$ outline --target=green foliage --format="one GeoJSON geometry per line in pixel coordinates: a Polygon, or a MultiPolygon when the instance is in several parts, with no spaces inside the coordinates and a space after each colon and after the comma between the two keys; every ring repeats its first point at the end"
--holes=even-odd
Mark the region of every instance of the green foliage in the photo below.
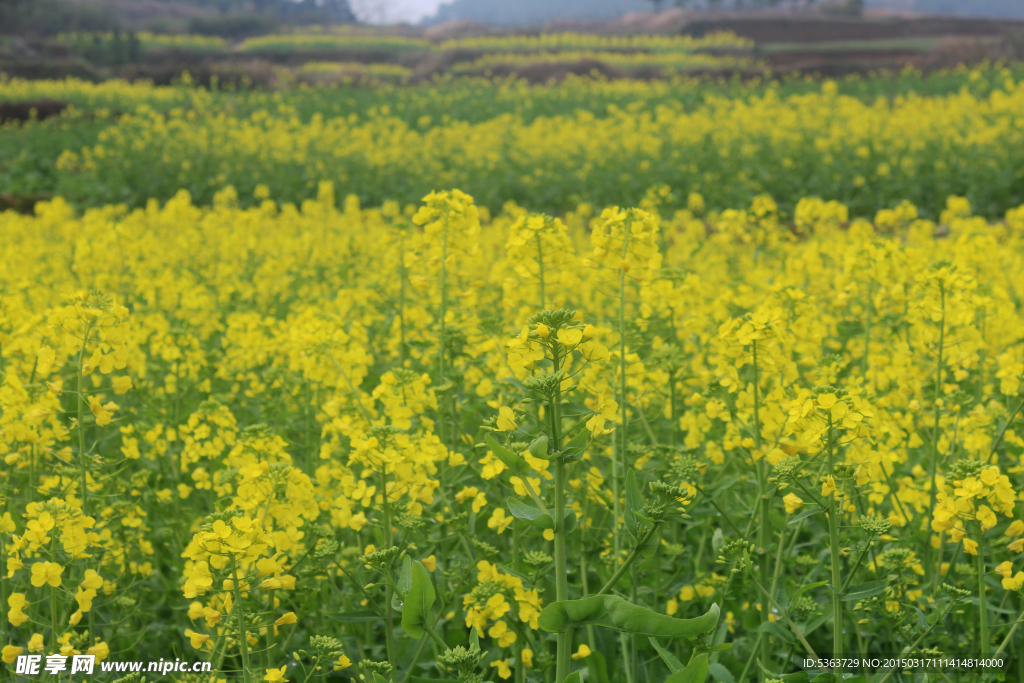
{"type": "Polygon", "coordinates": [[[675,673],[666,680],[666,683],[702,683],[706,680],[709,667],[709,659],[708,655],[703,653],[694,657],[682,670],[675,673]]]}
{"type": "Polygon", "coordinates": [[[112,30],[121,26],[116,12],[110,6],[97,2],[74,2],[70,0],[7,0],[0,4],[0,35],[35,36],[49,36],[71,31],[104,32],[112,30]]]}
{"type": "Polygon", "coordinates": [[[397,584],[398,591],[392,597],[392,607],[398,612],[402,612],[404,606],[399,594],[408,596],[412,588],[413,566],[413,562],[411,557],[407,555],[403,559],[402,567],[397,584]]]}
{"type": "Polygon", "coordinates": [[[279,25],[279,21],[270,15],[251,12],[236,12],[227,14],[207,16],[198,16],[191,19],[189,23],[189,33],[235,39],[264,34],[273,32],[279,25]]]}
{"type": "Polygon", "coordinates": [[[677,657],[660,645],[656,638],[649,636],[649,641],[656,651],[668,667],[670,671],[674,674],[683,670],[684,666],[677,657]]]}
{"type": "Polygon", "coordinates": [[[69,41],[76,53],[94,65],[108,66],[119,66],[138,63],[142,55],[142,45],[136,33],[132,32],[123,33],[116,29],[109,33],[74,33],[69,41]]]}
{"type": "Polygon", "coordinates": [[[544,607],[538,620],[541,628],[550,632],[562,632],[568,629],[591,624],[621,632],[654,637],[685,638],[695,638],[713,630],[718,621],[720,612],[716,603],[702,616],[690,619],[679,619],[657,613],[616,596],[602,595],[575,600],[558,601],[544,607]]]}
{"type": "MultiPolygon", "coordinates": [[[[768,89],[781,98],[820,92],[821,83],[802,79],[762,82],[687,80],[676,83],[605,83],[582,80],[558,85],[529,87],[521,83],[492,83],[477,79],[444,81],[401,88],[332,87],[268,92],[234,88],[210,92],[184,87],[118,89],[75,87],[0,88],[0,101],[55,98],[75,105],[76,112],[12,129],[0,127],[0,186],[16,194],[60,194],[79,207],[125,202],[142,207],[151,197],[163,202],[186,188],[196,203],[208,205],[224,183],[235,186],[242,206],[260,203],[252,196],[258,184],[266,184],[275,201],[299,203],[316,195],[316,180],[341,177],[345,193],[355,194],[365,206],[385,201],[416,202],[433,188],[440,172],[495,212],[509,200],[536,210],[559,212],[576,209],[579,200],[636,205],[654,182],[677,188],[699,187],[709,210],[747,205],[758,192],[771,192],[783,214],[791,215],[798,198],[814,195],[846,201],[853,216],[873,216],[877,210],[905,199],[914,203],[925,217],[937,218],[949,192],[967,196],[976,215],[995,216],[1024,200],[1012,175],[999,169],[1020,167],[1013,159],[1019,148],[1009,145],[1000,152],[1010,159],[1006,164],[974,163],[946,143],[903,155],[905,164],[916,158],[928,172],[914,179],[900,175],[869,187],[854,187],[858,167],[875,168],[851,147],[846,158],[833,158],[826,173],[824,156],[813,149],[813,140],[790,142],[782,149],[768,144],[754,161],[740,157],[740,150],[700,144],[684,153],[689,164],[632,168],[630,183],[621,182],[622,168],[634,162],[618,156],[613,166],[591,168],[581,181],[575,160],[564,171],[548,165],[543,182],[524,186],[534,169],[516,166],[516,159],[498,160],[490,170],[471,171],[463,162],[448,167],[444,158],[418,159],[414,162],[372,169],[359,154],[342,159],[320,146],[308,152],[323,164],[321,172],[274,157],[252,160],[228,155],[222,146],[186,149],[181,139],[163,139],[140,145],[150,134],[132,123],[117,124],[119,115],[146,104],[166,122],[180,117],[163,118],[175,108],[196,119],[181,123],[191,130],[203,127],[209,118],[231,114],[243,121],[261,111],[275,112],[283,99],[288,109],[285,119],[308,122],[315,116],[331,119],[354,116],[361,120],[388,107],[389,116],[420,135],[440,135],[445,126],[492,123],[509,114],[530,126],[582,111],[603,121],[616,111],[696,110],[719,98],[742,101],[764,96],[768,89]],[[103,133],[134,142],[92,171],[56,167],[60,154],[93,147],[103,133]],[[751,173],[751,168],[775,168],[784,161],[783,155],[795,164],[788,173],[751,173]],[[938,170],[953,164],[968,170],[939,178],[938,170]],[[710,177],[737,178],[742,174],[746,182],[706,182],[710,177]],[[438,167],[427,174],[415,170],[420,162],[438,167]]],[[[916,95],[939,98],[962,90],[981,99],[1004,86],[1006,76],[1021,81],[1024,69],[1011,65],[1005,70],[956,71],[846,79],[836,82],[837,94],[868,102],[916,95]]],[[[663,206],[663,212],[686,205],[687,192],[675,192],[663,206]]]]}
{"type": "Polygon", "coordinates": [[[403,628],[410,637],[420,638],[425,635],[433,618],[431,612],[436,595],[430,576],[423,564],[415,560],[412,564],[411,577],[411,586],[403,606],[401,623],[403,628]]]}
{"type": "MultiPolygon", "coordinates": [[[[509,509],[513,516],[527,522],[530,526],[541,529],[554,529],[554,521],[551,515],[540,510],[517,499],[509,497],[506,501],[509,509]]],[[[577,519],[575,511],[567,507],[564,511],[565,529],[566,533],[570,533],[577,527],[577,519]]]]}
{"type": "Polygon", "coordinates": [[[517,474],[523,475],[530,469],[525,460],[517,454],[497,442],[492,435],[488,434],[484,437],[487,445],[496,456],[511,470],[517,474]]]}

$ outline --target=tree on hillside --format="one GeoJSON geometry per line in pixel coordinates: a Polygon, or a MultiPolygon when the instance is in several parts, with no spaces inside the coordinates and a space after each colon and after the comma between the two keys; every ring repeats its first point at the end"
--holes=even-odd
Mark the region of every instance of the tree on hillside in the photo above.
{"type": "Polygon", "coordinates": [[[119,26],[119,19],[109,6],[94,2],[72,2],[68,0],[0,0],[0,34],[21,36],[50,35],[65,32],[80,32],[111,31],[119,26]]]}
{"type": "MultiPolygon", "coordinates": [[[[185,4],[214,9],[223,14],[245,13],[254,12],[258,14],[272,14],[283,17],[314,13],[320,15],[338,17],[337,21],[353,21],[354,17],[348,0],[172,0],[178,4],[185,4]]],[[[29,0],[0,0],[0,4],[14,2],[25,2],[29,0]]]]}

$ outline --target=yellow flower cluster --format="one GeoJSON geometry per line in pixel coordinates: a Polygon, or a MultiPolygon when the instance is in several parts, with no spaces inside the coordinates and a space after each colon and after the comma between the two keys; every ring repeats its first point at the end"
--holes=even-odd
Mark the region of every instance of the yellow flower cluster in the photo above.
{"type": "Polygon", "coordinates": [[[949,531],[953,541],[963,540],[965,552],[977,554],[977,541],[968,538],[964,523],[973,520],[982,534],[998,524],[997,512],[1012,519],[1018,495],[1008,477],[1000,472],[999,466],[986,467],[976,474],[952,481],[951,486],[942,479],[938,481],[937,503],[931,524],[934,531],[949,531]]]}
{"type": "MultiPolygon", "coordinates": [[[[996,571],[1009,591],[1024,587],[1012,556],[1024,547],[1024,523],[1016,518],[1024,442],[1020,430],[1023,318],[1015,293],[1024,289],[1024,210],[1012,208],[1000,222],[974,216],[964,198],[949,198],[941,226],[904,205],[852,222],[844,206],[810,198],[797,204],[793,222],[771,198],[759,196],[743,209],[709,213],[696,192],[667,216],[668,189],[653,188],[642,208],[594,210],[584,204],[559,219],[510,205],[495,216],[462,191],[431,192],[419,206],[364,208],[325,181],[301,206],[271,200],[243,209],[233,188],[222,189],[210,206],[196,206],[186,192],[136,210],[114,205],[77,214],[63,199],[39,204],[35,215],[0,213],[0,232],[21,257],[0,263],[3,383],[0,387],[3,595],[10,636],[5,661],[27,650],[105,653],[133,648],[118,623],[142,629],[150,604],[167,604],[175,638],[216,661],[284,681],[297,639],[319,638],[320,616],[336,615],[346,642],[320,648],[339,667],[360,652],[387,652],[391,663],[410,661],[415,650],[393,640],[414,584],[422,598],[427,573],[437,612],[421,623],[451,640],[474,628],[499,676],[518,667],[548,666],[542,611],[557,601],[552,542],[586,565],[560,575],[575,596],[624,593],[617,569],[632,556],[635,580],[658,588],[636,592],[660,612],[689,617],[720,601],[736,615],[762,599],[752,582],[732,580],[715,561],[806,593],[790,607],[825,622],[818,570],[827,522],[834,567],[879,592],[844,605],[860,619],[889,619],[896,635],[944,582],[973,592],[996,571]],[[634,531],[664,534],[647,549],[622,541],[634,531]],[[978,560],[982,567],[966,573],[948,543],[978,560]],[[754,537],[758,518],[777,527],[754,537]],[[552,523],[553,495],[566,522],[552,523]],[[799,518],[779,529],[783,513],[799,518]]],[[[601,652],[579,628],[571,649],[581,660],[601,652]]],[[[753,642],[750,620],[728,617],[728,631],[753,642]]]]}
{"type": "MultiPolygon", "coordinates": [[[[113,107],[120,96],[125,114],[105,124],[98,136],[71,144],[56,162],[57,190],[91,204],[97,197],[124,198],[138,207],[153,197],[169,200],[177,189],[187,187],[197,200],[208,203],[224,184],[235,184],[242,202],[256,204],[269,196],[298,203],[316,196],[319,179],[328,178],[376,205],[388,200],[414,202],[435,187],[460,187],[494,210],[510,200],[538,209],[574,213],[579,201],[590,202],[583,214],[613,203],[637,204],[647,188],[660,185],[687,189],[668,203],[700,214],[715,209],[722,232],[756,243],[793,236],[771,226],[787,223],[771,210],[776,202],[792,217],[796,231],[845,222],[844,214],[866,216],[881,210],[877,228],[886,232],[917,219],[900,200],[922,203],[941,220],[941,193],[966,181],[987,215],[1004,212],[1015,199],[1012,180],[998,171],[1020,165],[1021,133],[1015,122],[1024,94],[1024,84],[1008,69],[997,68],[958,73],[966,88],[944,97],[926,97],[911,91],[889,98],[844,94],[833,80],[790,93],[788,83],[760,84],[734,98],[707,93],[698,81],[649,83],[576,79],[557,87],[508,82],[488,88],[473,79],[383,94],[364,107],[357,100],[336,102],[317,92],[294,100],[255,93],[242,110],[201,89],[143,87],[121,96],[128,85],[0,82],[3,99],[55,98],[113,107]],[[854,211],[818,198],[795,210],[805,187],[786,178],[814,178],[815,194],[854,203],[854,211]],[[489,116],[476,116],[470,103],[487,98],[489,116]],[[704,206],[688,203],[689,192],[702,193],[704,206]],[[454,118],[448,110],[456,105],[467,112],[454,118]]],[[[277,35],[250,38],[249,45],[326,40],[334,37],[277,35]]],[[[643,59],[679,59],[651,53],[643,59]]],[[[616,52],[621,61],[641,58],[616,52]]],[[[711,59],[703,53],[685,59],[711,59]]]]}

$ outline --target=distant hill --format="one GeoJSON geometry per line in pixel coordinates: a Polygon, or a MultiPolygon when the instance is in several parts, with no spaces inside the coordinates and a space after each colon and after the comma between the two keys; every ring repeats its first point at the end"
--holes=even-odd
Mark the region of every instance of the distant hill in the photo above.
{"type": "Polygon", "coordinates": [[[68,32],[108,32],[116,29],[179,33],[183,32],[236,37],[272,32],[284,25],[354,23],[356,19],[347,0],[0,0],[0,35],[42,36],[68,32]]]}
{"type": "MultiPolygon", "coordinates": [[[[504,26],[527,26],[562,20],[612,20],[630,12],[651,11],[654,6],[650,0],[453,0],[440,6],[437,13],[423,22],[428,25],[451,21],[467,20],[486,24],[504,26]]],[[[661,6],[667,7],[673,4],[672,0],[666,0],[661,6]]]]}
{"type": "Polygon", "coordinates": [[[976,17],[1011,18],[1024,18],[1024,0],[867,0],[865,4],[868,9],[887,9],[904,12],[938,14],[954,16],[976,17]]]}
{"type": "MultiPolygon", "coordinates": [[[[451,21],[469,21],[498,26],[532,26],[554,21],[575,20],[613,20],[632,12],[651,12],[655,7],[654,0],[449,0],[440,6],[436,14],[423,20],[425,26],[451,21]]],[[[864,8],[916,14],[937,14],[951,16],[1003,18],[1024,18],[1024,0],[864,0],[864,8]]],[[[785,0],[661,0],[659,8],[666,9],[678,5],[696,9],[727,10],[733,8],[755,9],[785,6],[785,0]]],[[[798,5],[836,5],[838,0],[799,0],[798,5]]]]}

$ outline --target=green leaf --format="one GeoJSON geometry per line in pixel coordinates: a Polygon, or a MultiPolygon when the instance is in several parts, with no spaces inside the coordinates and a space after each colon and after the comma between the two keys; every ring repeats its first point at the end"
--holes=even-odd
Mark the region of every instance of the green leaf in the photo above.
{"type": "Polygon", "coordinates": [[[775,636],[790,645],[795,645],[796,641],[793,635],[786,629],[782,627],[776,622],[764,622],[758,627],[758,631],[764,634],[775,636]]]}
{"type": "Polygon", "coordinates": [[[353,623],[379,621],[382,617],[374,612],[369,610],[359,610],[361,611],[345,612],[334,615],[328,614],[331,618],[344,623],[353,623]]]}
{"type": "Polygon", "coordinates": [[[375,672],[374,671],[373,676],[374,683],[389,683],[389,681],[377,673],[375,672]]]}
{"type": "Polygon", "coordinates": [[[657,652],[665,662],[672,674],[683,670],[684,667],[680,661],[670,652],[661,646],[653,636],[648,639],[657,652]]]}
{"type": "Polygon", "coordinates": [[[534,522],[542,517],[546,518],[550,523],[551,517],[537,508],[509,496],[506,500],[508,507],[514,518],[525,520],[533,525],[534,522]]]}
{"type": "Polygon", "coordinates": [[[789,604],[792,605],[803,593],[828,584],[828,581],[822,581],[805,585],[799,588],[793,595],[789,597],[789,604]]]}
{"type": "Polygon", "coordinates": [[[426,633],[426,626],[431,618],[431,608],[435,599],[435,592],[429,574],[425,568],[418,560],[412,563],[411,587],[404,605],[402,616],[402,627],[410,637],[417,639],[423,637],[426,633]]]}
{"type": "Polygon", "coordinates": [[[586,663],[588,669],[591,673],[590,679],[596,683],[609,683],[606,660],[601,652],[592,651],[587,658],[586,663]]]}
{"type": "MultiPolygon", "coordinates": [[[[986,601],[986,605],[987,611],[992,612],[1011,615],[1017,613],[1016,611],[999,607],[998,605],[986,601]]],[[[973,596],[965,599],[966,603],[976,606],[980,606],[980,601],[977,596],[973,596]]]]}
{"type": "MultiPolygon", "coordinates": [[[[541,510],[509,496],[506,501],[509,509],[514,518],[525,520],[531,526],[542,529],[554,529],[554,522],[550,514],[544,513],[541,510]]],[[[564,508],[564,521],[566,528],[566,533],[570,533],[578,526],[575,511],[570,508],[564,508]]]]}
{"type": "Polygon", "coordinates": [[[709,666],[708,654],[702,654],[693,658],[683,670],[670,676],[665,683],[704,683],[707,677],[709,666]]]}
{"type": "Polygon", "coordinates": [[[564,678],[564,683],[581,683],[580,675],[578,671],[574,671],[564,678]]]}
{"type": "Polygon", "coordinates": [[[812,504],[810,508],[790,518],[787,522],[787,526],[793,526],[799,522],[821,512],[821,508],[816,504],[812,504]]]}
{"type": "Polygon", "coordinates": [[[706,652],[711,653],[726,651],[733,647],[734,643],[722,643],[707,649],[706,652]]]}
{"type": "Polygon", "coordinates": [[[570,508],[566,508],[564,511],[564,517],[565,533],[568,534],[572,532],[577,526],[578,521],[574,510],[570,508]]]}
{"type": "Polygon", "coordinates": [[[888,585],[888,580],[881,580],[850,587],[845,595],[840,596],[840,601],[853,601],[872,597],[883,592],[888,585]]]}
{"type": "Polygon", "coordinates": [[[836,674],[828,672],[818,674],[810,683],[833,683],[836,679],[836,674]]]}
{"type": "Polygon", "coordinates": [[[833,618],[832,604],[828,604],[825,608],[822,614],[814,620],[808,623],[802,630],[805,638],[833,618]]]}
{"type": "Polygon", "coordinates": [[[716,603],[705,615],[691,619],[676,619],[633,604],[617,596],[603,595],[580,599],[554,602],[543,608],[538,619],[541,628],[549,632],[560,632],[570,628],[591,624],[618,631],[656,637],[691,638],[712,631],[718,622],[720,610],[716,603]]]}
{"type": "MultiPolygon", "coordinates": [[[[641,550],[641,557],[644,559],[649,559],[655,555],[660,546],[658,540],[661,532],[657,529],[652,532],[645,541],[642,549],[641,550]]],[[[653,520],[648,520],[637,514],[637,517],[653,524],[653,520]]]]}
{"type": "Polygon", "coordinates": [[[721,549],[724,544],[724,534],[722,530],[718,527],[713,534],[712,541],[712,547],[714,552],[717,557],[721,549]]]}
{"type": "Polygon", "coordinates": [[[733,475],[721,479],[704,488],[705,493],[711,494],[710,493],[731,488],[738,480],[738,476],[733,475]]]}
{"type": "Polygon", "coordinates": [[[785,683],[809,683],[809,676],[805,671],[801,671],[794,673],[784,675],[770,670],[761,664],[760,660],[758,660],[758,667],[764,672],[768,678],[774,678],[779,679],[785,683]]]}
{"type": "Polygon", "coordinates": [[[524,475],[530,469],[525,460],[515,453],[498,443],[490,433],[485,436],[485,441],[487,445],[496,456],[512,471],[520,475],[524,475]]]}
{"type": "Polygon", "coordinates": [[[528,450],[533,457],[544,459],[548,459],[548,437],[544,434],[542,434],[529,445],[528,450]]]}
{"type": "Polygon", "coordinates": [[[586,429],[582,429],[579,433],[568,442],[558,454],[564,462],[569,463],[577,461],[581,459],[590,441],[590,432],[586,429]]]}
{"type": "Polygon", "coordinates": [[[729,669],[718,663],[711,663],[709,666],[709,673],[713,679],[719,683],[735,683],[735,677],[729,669]]]}
{"type": "Polygon", "coordinates": [[[644,504],[636,478],[635,472],[631,469],[626,476],[626,507],[624,512],[625,524],[628,531],[634,539],[636,539],[638,526],[636,511],[644,509],[644,504]]]}
{"type": "MultiPolygon", "coordinates": [[[[402,594],[408,596],[412,582],[412,560],[409,555],[405,555],[400,575],[397,584],[402,594]]],[[[397,612],[401,613],[403,609],[403,604],[396,591],[392,596],[392,608],[397,612]]]]}

